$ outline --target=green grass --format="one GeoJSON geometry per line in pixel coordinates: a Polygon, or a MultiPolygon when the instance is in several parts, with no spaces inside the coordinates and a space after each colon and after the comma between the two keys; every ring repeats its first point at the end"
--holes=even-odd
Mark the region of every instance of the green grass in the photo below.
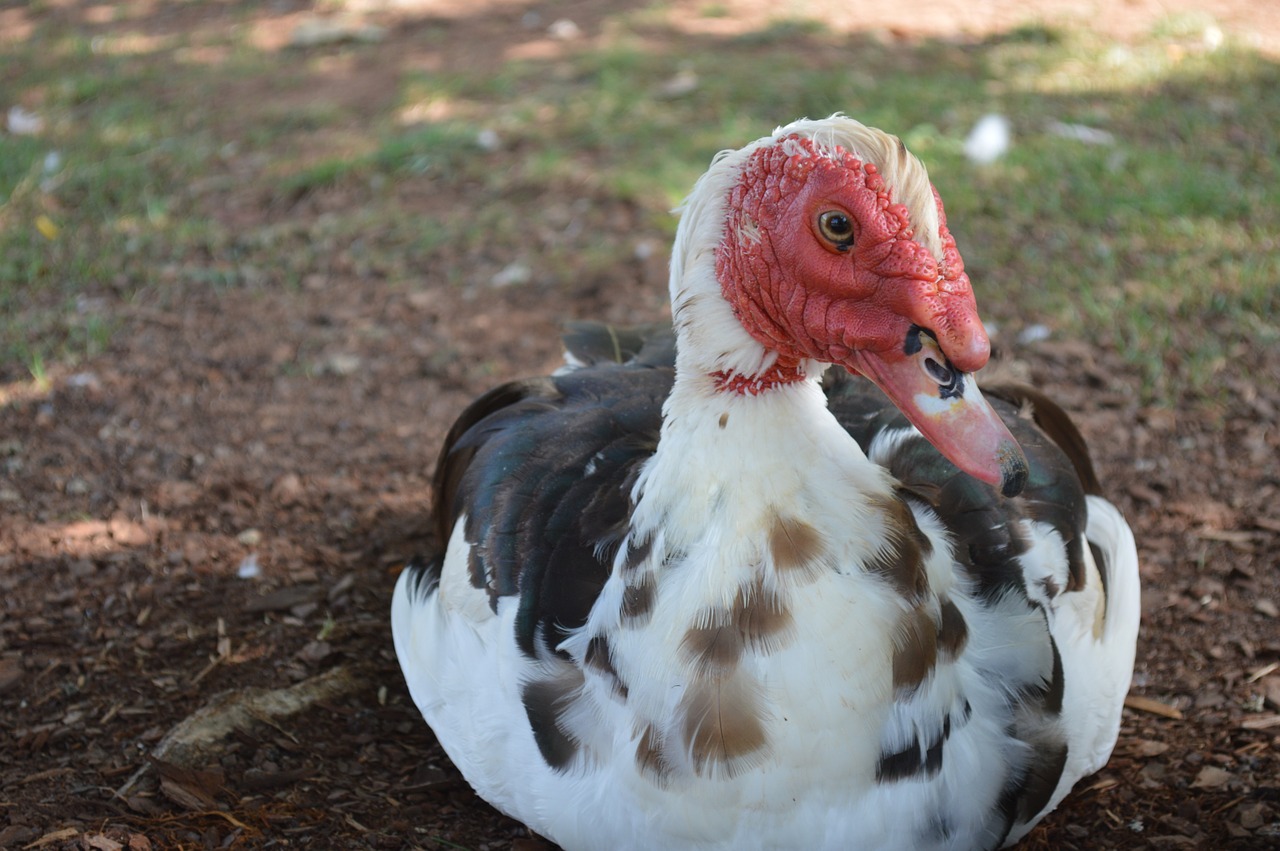
{"type": "MultiPolygon", "coordinates": [[[[892,43],[836,33],[808,19],[782,18],[757,31],[724,39],[690,36],[670,28],[661,4],[615,17],[602,40],[576,42],[558,59],[508,61],[489,73],[402,69],[386,103],[373,116],[324,97],[318,59],[305,52],[263,55],[234,29],[175,36],[151,54],[117,55],[97,51],[86,34],[44,22],[36,40],[0,59],[0,80],[47,120],[41,136],[0,136],[0,380],[94,355],[110,344],[112,323],[76,307],[81,296],[121,298],[185,286],[295,287],[344,248],[358,243],[360,270],[394,285],[412,285],[425,268],[450,285],[464,286],[481,269],[523,258],[566,287],[585,274],[608,278],[633,239],[669,239],[675,224],[668,214],[719,149],[744,143],[790,118],[842,112],[898,133],[930,166],[985,312],[1005,327],[1036,323],[1122,353],[1132,364],[1146,399],[1169,404],[1213,400],[1224,371],[1236,370],[1240,346],[1280,344],[1280,203],[1280,66],[1239,44],[1206,50],[1204,16],[1170,18],[1144,39],[1123,45],[1056,22],[1033,22],[979,44],[892,43]],[[973,167],[963,157],[962,140],[974,121],[993,110],[1013,120],[1016,146],[992,166],[973,167]],[[633,209],[643,233],[613,233],[589,212],[580,233],[552,222],[556,209],[579,200],[594,210],[633,209]],[[228,228],[216,215],[229,199],[248,193],[270,212],[249,227],[228,228]],[[1053,122],[1082,124],[1112,133],[1114,145],[1090,145],[1051,133],[1053,122]],[[191,44],[226,48],[226,61],[202,65],[177,58],[191,44]],[[293,218],[293,204],[328,193],[340,199],[322,215],[293,218]],[[456,208],[422,207],[426,196],[459,199],[456,208]],[[35,224],[42,215],[59,227],[51,240],[35,224]],[[49,176],[42,165],[57,150],[62,166],[49,176]]],[[[379,46],[348,45],[338,52],[368,59],[379,46]]],[[[700,14],[724,18],[730,6],[708,2],[700,14]]],[[[427,28],[422,43],[439,44],[449,32],[427,28]]]]}

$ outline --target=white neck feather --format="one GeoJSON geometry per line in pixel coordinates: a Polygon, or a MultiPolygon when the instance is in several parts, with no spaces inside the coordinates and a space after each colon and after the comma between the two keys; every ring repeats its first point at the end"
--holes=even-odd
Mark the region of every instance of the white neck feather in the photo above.
{"type": "Polygon", "coordinates": [[[826,364],[806,360],[799,365],[807,379],[774,387],[756,396],[718,389],[715,373],[756,376],[773,366],[779,356],[754,339],[737,320],[716,276],[716,251],[724,235],[727,198],[747,161],[758,148],[794,133],[814,138],[823,149],[843,148],[876,163],[888,180],[898,180],[910,188],[904,200],[927,225],[919,230],[936,235],[937,212],[924,168],[894,138],[840,116],[828,120],[794,122],[743,148],[721,152],[695,186],[684,205],[673,248],[669,282],[677,344],[675,386],[665,404],[660,448],[638,481],[633,497],[639,498],[634,522],[638,528],[697,531],[718,511],[743,514],[786,505],[788,500],[821,501],[827,488],[841,501],[891,493],[888,475],[867,457],[831,414],[818,382],[826,364]],[[722,501],[727,490],[743,501],[740,512],[722,501]]]}

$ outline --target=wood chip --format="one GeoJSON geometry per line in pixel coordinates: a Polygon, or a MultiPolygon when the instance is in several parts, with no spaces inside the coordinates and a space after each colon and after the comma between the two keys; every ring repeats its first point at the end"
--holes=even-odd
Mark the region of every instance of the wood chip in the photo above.
{"type": "Polygon", "coordinates": [[[1247,545],[1265,536],[1258,532],[1232,529],[1204,529],[1196,532],[1197,536],[1204,540],[1216,541],[1236,545],[1247,545]]]}
{"type": "Polygon", "coordinates": [[[1280,534],[1280,518],[1258,517],[1253,520],[1254,525],[1262,529],[1280,534]]]}
{"type": "Polygon", "coordinates": [[[1130,694],[1125,698],[1124,706],[1128,708],[1175,720],[1182,720],[1184,716],[1181,711],[1170,705],[1143,696],[1130,694]]]}
{"type": "Polygon", "coordinates": [[[1129,493],[1134,499],[1145,502],[1158,508],[1162,502],[1162,498],[1160,494],[1152,488],[1142,483],[1134,483],[1129,485],[1127,489],[1129,493]]]}
{"type": "Polygon", "coordinates": [[[336,699],[365,686],[365,681],[346,668],[337,667],[288,688],[272,690],[257,688],[246,688],[220,693],[169,732],[153,751],[154,756],[180,763],[192,764],[194,756],[237,730],[248,730],[256,723],[267,723],[302,712],[319,701],[336,699]]]}
{"type": "Polygon", "coordinates": [[[322,589],[315,585],[300,585],[280,589],[249,601],[244,607],[244,611],[248,613],[257,613],[281,611],[286,611],[301,604],[317,601],[322,595],[322,589]]]}
{"type": "Polygon", "coordinates": [[[1234,777],[1231,773],[1215,766],[1203,766],[1192,783],[1192,788],[1217,788],[1223,786],[1234,777]]]}
{"type": "Polygon", "coordinates": [[[1170,747],[1167,743],[1148,739],[1140,739],[1132,742],[1132,752],[1138,756],[1148,758],[1158,756],[1168,751],[1170,747]]]}
{"type": "Polygon", "coordinates": [[[1252,730],[1262,730],[1280,726],[1280,714],[1273,715],[1255,716],[1247,718],[1240,723],[1242,728],[1252,730]]]}
{"type": "Polygon", "coordinates": [[[216,796],[222,792],[225,779],[222,769],[193,769],[149,756],[149,761],[156,769],[160,775],[160,791],[171,801],[188,809],[196,811],[214,809],[217,805],[216,796]]]}
{"type": "Polygon", "coordinates": [[[0,694],[18,683],[23,677],[24,673],[21,658],[18,657],[7,656],[0,658],[0,694]]]}
{"type": "Polygon", "coordinates": [[[1250,673],[1244,681],[1247,685],[1253,683],[1265,677],[1280,668],[1280,662],[1273,662],[1265,666],[1250,673]]]}
{"type": "Polygon", "coordinates": [[[73,838],[78,836],[80,832],[77,828],[65,828],[44,835],[39,839],[23,847],[24,851],[41,847],[65,840],[73,838]]]}
{"type": "Polygon", "coordinates": [[[1113,778],[1103,778],[1094,783],[1083,790],[1085,792],[1099,791],[1109,789],[1119,785],[1119,781],[1113,778]]]}
{"type": "Polygon", "coordinates": [[[24,785],[37,782],[48,779],[74,773],[73,769],[69,767],[59,767],[50,769],[32,774],[22,779],[21,784],[24,785]]]}

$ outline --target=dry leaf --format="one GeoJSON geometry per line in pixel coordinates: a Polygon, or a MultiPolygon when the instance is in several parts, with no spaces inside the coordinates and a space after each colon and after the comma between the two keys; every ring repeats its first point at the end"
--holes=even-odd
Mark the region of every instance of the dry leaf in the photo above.
{"type": "Polygon", "coordinates": [[[1205,766],[1200,771],[1192,784],[1192,788],[1202,788],[1211,789],[1221,787],[1231,780],[1233,775],[1229,772],[1214,766],[1205,766]]]}
{"type": "Polygon", "coordinates": [[[1138,756],[1143,757],[1153,757],[1158,756],[1168,751],[1170,746],[1166,743],[1147,739],[1140,739],[1133,743],[1133,753],[1138,756]]]}
{"type": "Polygon", "coordinates": [[[217,808],[216,795],[221,792],[226,778],[220,769],[198,769],[185,767],[150,756],[149,760],[161,776],[160,791],[174,803],[192,810],[205,810],[217,808]]]}
{"type": "Polygon", "coordinates": [[[82,840],[91,849],[95,851],[120,851],[124,848],[123,844],[102,834],[98,834],[91,836],[87,836],[82,840]]]}
{"type": "Polygon", "coordinates": [[[23,847],[25,851],[28,849],[33,849],[43,847],[50,844],[78,836],[80,832],[77,828],[65,828],[44,835],[39,839],[23,847]]]}
{"type": "Polygon", "coordinates": [[[1124,705],[1129,708],[1150,713],[1175,720],[1181,720],[1184,716],[1177,708],[1150,698],[1132,694],[1125,698],[1124,705]]]}

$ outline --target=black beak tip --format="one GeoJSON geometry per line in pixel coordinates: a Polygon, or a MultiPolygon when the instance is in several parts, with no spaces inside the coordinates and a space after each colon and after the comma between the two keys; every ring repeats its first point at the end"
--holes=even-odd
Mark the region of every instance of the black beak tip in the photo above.
{"type": "Polygon", "coordinates": [[[1007,453],[1001,462],[1001,492],[1003,496],[1010,498],[1018,496],[1023,490],[1026,484],[1029,472],[1025,457],[1019,448],[1015,447],[1013,451],[1007,453]]]}

